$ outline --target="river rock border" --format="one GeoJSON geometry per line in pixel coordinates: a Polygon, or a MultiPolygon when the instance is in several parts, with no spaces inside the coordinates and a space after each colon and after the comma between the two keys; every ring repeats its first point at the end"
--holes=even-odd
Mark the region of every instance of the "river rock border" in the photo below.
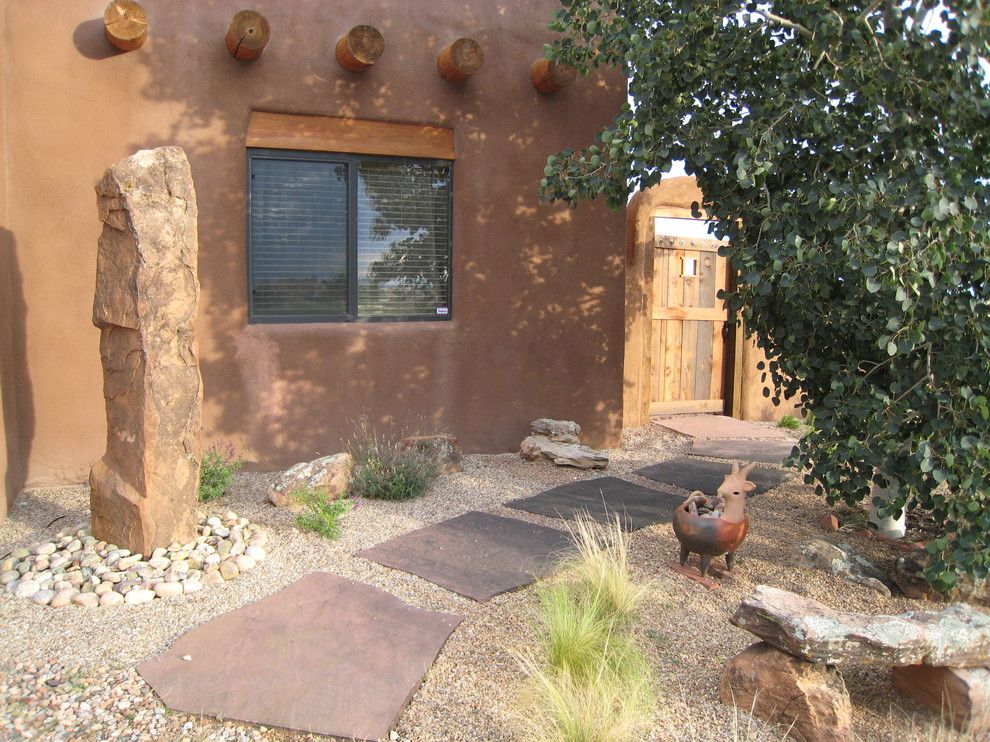
{"type": "Polygon", "coordinates": [[[52,540],[14,549],[0,566],[0,586],[14,596],[52,607],[71,605],[90,607],[145,603],[157,598],[170,597],[197,591],[210,584],[220,584],[254,568],[266,557],[267,534],[259,527],[229,510],[221,516],[198,513],[197,538],[191,542],[156,549],[146,557],[93,538],[87,526],[60,530],[52,540]]]}

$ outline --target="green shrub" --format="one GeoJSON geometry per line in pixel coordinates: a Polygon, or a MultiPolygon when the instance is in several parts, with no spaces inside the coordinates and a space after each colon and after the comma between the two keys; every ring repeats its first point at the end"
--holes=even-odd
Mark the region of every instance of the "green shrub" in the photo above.
{"type": "Polygon", "coordinates": [[[243,465],[231,444],[225,442],[212,444],[204,454],[201,463],[198,493],[200,502],[206,502],[214,500],[222,496],[233,482],[234,473],[243,465]]]}
{"type": "Polygon", "coordinates": [[[351,441],[349,448],[354,460],[349,492],[352,496],[386,500],[405,500],[420,497],[425,493],[430,483],[439,475],[440,469],[437,459],[431,452],[415,447],[402,448],[397,440],[389,439],[368,431],[364,425],[361,432],[351,441]]]}
{"type": "Polygon", "coordinates": [[[786,413],[778,422],[778,427],[790,430],[796,430],[800,428],[803,423],[794,416],[786,413]]]}
{"type": "Polygon", "coordinates": [[[340,537],[340,518],[352,509],[353,503],[347,498],[337,498],[328,501],[325,492],[308,487],[303,487],[292,492],[290,496],[293,500],[303,506],[303,510],[296,516],[296,524],[301,530],[314,532],[327,539],[334,540],[340,537]]]}
{"type": "Polygon", "coordinates": [[[578,554],[566,564],[558,581],[539,585],[538,649],[517,656],[528,681],[522,699],[520,718],[526,739],[547,742],[615,742],[641,738],[648,726],[654,709],[651,668],[639,648],[635,631],[636,611],[647,589],[633,582],[628,571],[626,538],[617,520],[614,526],[604,527],[582,517],[572,534],[578,554]]]}

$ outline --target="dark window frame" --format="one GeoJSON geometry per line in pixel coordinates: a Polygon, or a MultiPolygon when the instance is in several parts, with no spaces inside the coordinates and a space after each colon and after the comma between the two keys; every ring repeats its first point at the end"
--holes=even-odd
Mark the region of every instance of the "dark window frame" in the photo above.
{"type": "Polygon", "coordinates": [[[357,323],[390,322],[444,322],[453,319],[454,310],[453,249],[454,216],[453,207],[454,177],[454,161],[445,159],[340,153],[304,150],[277,149],[248,147],[246,159],[246,208],[248,324],[357,323]],[[293,161],[313,161],[346,165],[347,171],[347,314],[273,315],[258,316],[254,313],[252,244],[252,163],[253,159],[273,159],[293,161]],[[447,276],[447,311],[446,315],[426,316],[379,315],[357,315],[358,295],[358,165],[365,161],[413,162],[431,165],[441,165],[449,168],[448,185],[447,276]]]}

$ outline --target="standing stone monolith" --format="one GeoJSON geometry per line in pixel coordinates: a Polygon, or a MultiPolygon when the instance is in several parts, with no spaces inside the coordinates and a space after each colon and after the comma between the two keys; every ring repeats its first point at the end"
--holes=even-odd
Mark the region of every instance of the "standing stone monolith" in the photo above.
{"type": "Polygon", "coordinates": [[[90,473],[92,529],[93,536],[143,555],[175,541],[188,542],[195,537],[195,514],[200,464],[200,436],[202,389],[194,327],[199,294],[196,198],[188,159],[180,147],[142,150],[109,168],[97,186],[98,213],[104,227],[98,243],[97,274],[93,321],[101,331],[100,346],[108,427],[106,452],[90,473]]]}

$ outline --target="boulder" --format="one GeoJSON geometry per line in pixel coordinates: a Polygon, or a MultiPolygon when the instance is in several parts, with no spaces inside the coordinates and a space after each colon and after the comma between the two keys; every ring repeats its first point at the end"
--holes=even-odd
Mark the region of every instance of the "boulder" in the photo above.
{"type": "Polygon", "coordinates": [[[290,496],[296,491],[304,487],[325,492],[328,500],[343,496],[346,492],[350,479],[353,463],[351,455],[345,452],[319,458],[309,462],[297,463],[278,476],[269,491],[269,500],[278,507],[289,507],[295,511],[300,507],[290,496]]]}
{"type": "Polygon", "coordinates": [[[750,646],[731,660],[721,676],[720,700],[764,720],[786,727],[790,736],[805,742],[850,742],[854,739],[851,727],[851,704],[841,675],[833,669],[793,657],[763,642],[759,642],[750,646]]]}
{"type": "Polygon", "coordinates": [[[923,665],[892,668],[892,679],[895,687],[917,702],[949,720],[959,729],[966,729],[975,739],[977,734],[990,732],[990,668],[964,668],[934,667],[923,665]]]}
{"type": "Polygon", "coordinates": [[[399,446],[403,449],[415,448],[425,452],[435,457],[443,473],[445,474],[463,471],[460,463],[463,457],[463,450],[456,437],[449,434],[438,434],[436,435],[421,435],[409,436],[401,440],[399,446]]]}
{"type": "Polygon", "coordinates": [[[575,422],[543,418],[532,421],[531,426],[531,431],[533,435],[542,436],[546,437],[555,442],[579,444],[580,442],[579,436],[581,429],[579,425],[575,422]]]}
{"type": "Polygon", "coordinates": [[[936,666],[980,667],[990,663],[990,617],[966,604],[954,604],[940,612],[910,612],[899,615],[872,615],[834,610],[816,601],[787,591],[760,585],[740,605],[730,621],[776,647],[808,661],[831,664],[874,664],[899,666],[921,664],[936,666]]]}
{"type": "Polygon", "coordinates": [[[579,444],[556,442],[545,436],[539,435],[532,435],[523,440],[520,446],[520,455],[523,459],[532,461],[542,458],[548,459],[559,465],[571,466],[582,469],[605,468],[609,462],[609,458],[607,454],[579,444]]]}
{"type": "Polygon", "coordinates": [[[848,545],[832,543],[823,539],[811,539],[798,543],[796,547],[800,565],[824,571],[838,577],[870,588],[887,597],[891,597],[891,592],[884,580],[884,576],[874,564],[856,554],[848,545]]]}
{"type": "Polygon", "coordinates": [[[107,421],[107,450],[90,473],[92,536],[144,554],[172,542],[190,542],[195,536],[195,514],[200,464],[200,432],[202,393],[195,328],[199,296],[196,198],[189,163],[181,147],[166,147],[140,151],[109,168],[97,186],[98,213],[104,227],[99,239],[93,321],[99,329],[107,421]]]}

